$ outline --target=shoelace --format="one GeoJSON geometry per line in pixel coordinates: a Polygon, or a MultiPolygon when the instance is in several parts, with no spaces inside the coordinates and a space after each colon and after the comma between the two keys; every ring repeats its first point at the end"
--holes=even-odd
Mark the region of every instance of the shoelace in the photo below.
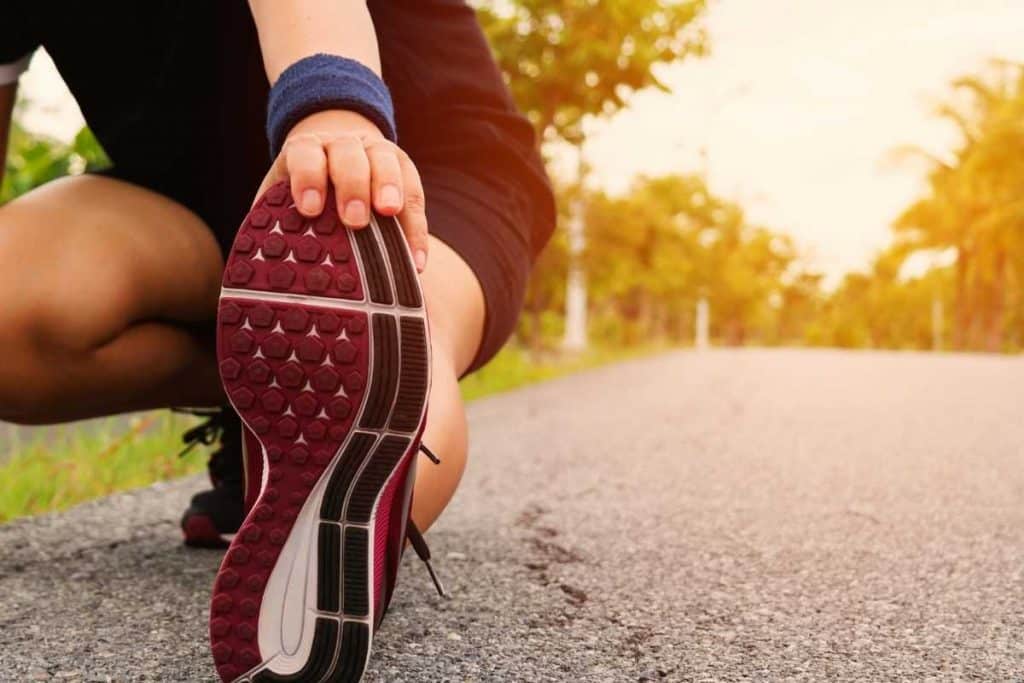
{"type": "MultiPolygon", "coordinates": [[[[183,457],[198,445],[211,445],[220,439],[225,430],[225,411],[218,408],[211,409],[195,408],[174,408],[175,412],[207,417],[205,421],[185,432],[182,439],[186,446],[178,455],[183,457]]],[[[449,596],[432,566],[430,549],[419,529],[411,519],[407,520],[406,537],[416,554],[424,564],[438,594],[445,599],[449,596]]],[[[441,465],[441,460],[427,446],[421,443],[419,448],[434,465],[441,465]]],[[[210,467],[212,471],[219,467],[219,451],[211,457],[210,467]]]]}
{"type": "MultiPolygon", "coordinates": [[[[431,554],[428,546],[423,536],[411,518],[407,520],[406,537],[419,558],[424,563],[436,590],[441,597],[448,598],[447,594],[431,563],[431,554]]],[[[421,443],[419,448],[433,464],[438,465],[442,462],[428,447],[421,443]]]]}
{"type": "Polygon", "coordinates": [[[220,408],[171,408],[173,412],[208,418],[207,419],[184,433],[182,439],[185,446],[179,454],[181,458],[200,445],[211,445],[219,439],[225,428],[225,421],[224,410],[220,408]]]}
{"type": "Polygon", "coordinates": [[[239,449],[224,448],[225,438],[231,430],[229,422],[233,416],[225,408],[172,408],[174,412],[207,418],[204,421],[186,431],[181,438],[185,446],[179,453],[179,457],[183,457],[200,445],[208,446],[220,441],[223,446],[211,454],[208,464],[209,471],[214,481],[240,482],[242,477],[242,466],[239,449]]]}

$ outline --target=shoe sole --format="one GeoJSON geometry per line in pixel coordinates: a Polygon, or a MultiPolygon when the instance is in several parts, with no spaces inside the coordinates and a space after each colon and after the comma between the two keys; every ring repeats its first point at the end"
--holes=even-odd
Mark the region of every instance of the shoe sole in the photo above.
{"type": "Polygon", "coordinates": [[[270,188],[245,219],[228,256],[218,314],[218,362],[227,397],[262,446],[262,483],[259,495],[226,554],[216,578],[211,604],[210,637],[215,664],[222,680],[261,683],[284,681],[356,682],[362,678],[371,648],[375,599],[375,520],[381,496],[395,472],[413,456],[424,417],[430,377],[428,330],[422,294],[411,256],[396,220],[376,216],[367,229],[348,231],[339,221],[330,195],[323,216],[308,221],[294,209],[286,183],[270,188]]]}
{"type": "Polygon", "coordinates": [[[211,549],[227,549],[235,534],[222,534],[217,528],[213,519],[202,513],[188,511],[181,525],[184,545],[192,548],[211,549]]]}

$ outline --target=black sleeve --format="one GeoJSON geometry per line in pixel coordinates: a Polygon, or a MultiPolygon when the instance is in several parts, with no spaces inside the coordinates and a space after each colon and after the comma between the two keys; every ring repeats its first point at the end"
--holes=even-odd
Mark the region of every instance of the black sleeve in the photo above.
{"type": "Polygon", "coordinates": [[[3,15],[0,19],[0,64],[9,64],[17,61],[37,48],[41,43],[33,26],[24,3],[16,2],[6,3],[2,10],[3,15]]]}

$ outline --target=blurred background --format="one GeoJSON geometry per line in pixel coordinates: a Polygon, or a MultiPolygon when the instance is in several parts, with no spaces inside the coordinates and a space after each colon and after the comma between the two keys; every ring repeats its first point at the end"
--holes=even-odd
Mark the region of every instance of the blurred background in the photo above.
{"type": "MultiPolygon", "coordinates": [[[[750,0],[497,0],[474,2],[516,99],[535,125],[559,195],[560,227],[534,272],[517,336],[493,364],[463,384],[468,399],[627,356],[675,347],[778,346],[1017,353],[1024,344],[1024,59],[1024,5],[1004,0],[834,3],[794,0],[767,3],[750,0]]],[[[202,470],[206,457],[198,451],[179,459],[179,437],[190,418],[155,412],[38,431],[0,424],[0,521],[61,508],[108,492],[202,470]]],[[[45,52],[39,52],[22,81],[0,200],[8,200],[48,180],[108,164],[45,52]]]]}

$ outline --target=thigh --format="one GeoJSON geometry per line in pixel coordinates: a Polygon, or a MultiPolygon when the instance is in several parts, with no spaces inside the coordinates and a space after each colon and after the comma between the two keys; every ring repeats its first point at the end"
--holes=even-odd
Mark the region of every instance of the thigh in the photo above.
{"type": "Polygon", "coordinates": [[[89,349],[103,344],[134,323],[153,320],[191,324],[214,320],[223,259],[213,234],[197,216],[180,205],[151,191],[117,180],[93,175],[58,179],[0,208],[0,309],[11,324],[0,330],[0,335],[26,334],[39,343],[55,343],[62,347],[89,349]]]}

